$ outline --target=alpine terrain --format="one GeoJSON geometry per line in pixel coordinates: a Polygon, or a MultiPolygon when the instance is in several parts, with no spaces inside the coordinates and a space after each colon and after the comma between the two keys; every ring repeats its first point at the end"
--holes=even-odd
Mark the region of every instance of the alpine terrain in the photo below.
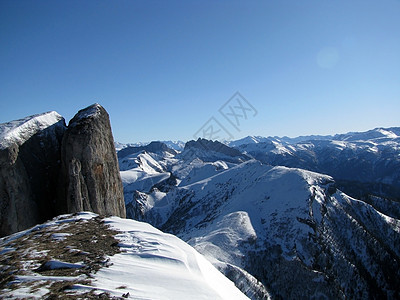
{"type": "Polygon", "coordinates": [[[250,137],[225,144],[200,139],[188,142],[181,151],[166,149],[166,145],[158,142],[138,147],[127,146],[118,151],[118,155],[128,217],[149,223],[186,241],[206,257],[252,299],[277,299],[324,298],[331,299],[400,298],[400,206],[399,202],[400,174],[400,128],[378,128],[364,133],[353,133],[331,136],[314,136],[294,138],[262,137],[250,137]]]}
{"type": "Polygon", "coordinates": [[[400,299],[400,127],[378,128],[363,132],[353,132],[331,136],[273,137],[250,136],[239,140],[222,143],[199,138],[185,143],[178,141],[125,144],[114,142],[108,113],[100,104],[94,104],[79,111],[67,125],[63,117],[54,111],[0,124],[0,298],[12,299],[264,299],[400,299]]]}
{"type": "MultiPolygon", "coordinates": [[[[122,184],[108,113],[97,103],[77,112],[67,127],[63,118],[57,112],[49,112],[6,123],[0,125],[0,235],[0,298],[11,299],[225,299],[249,299],[234,284],[222,274],[204,257],[178,237],[164,233],[149,224],[121,218],[125,216],[125,209],[122,184]]],[[[159,143],[154,143],[154,149],[161,148],[172,156],[178,153],[159,143]]]]}

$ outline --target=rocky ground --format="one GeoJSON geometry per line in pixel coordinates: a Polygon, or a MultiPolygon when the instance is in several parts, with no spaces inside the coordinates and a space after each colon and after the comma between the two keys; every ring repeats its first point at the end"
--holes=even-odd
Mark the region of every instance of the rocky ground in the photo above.
{"type": "MultiPolygon", "coordinates": [[[[97,294],[95,289],[77,294],[76,286],[83,285],[89,285],[93,274],[103,267],[108,266],[109,262],[106,256],[111,256],[119,252],[118,242],[114,237],[116,232],[105,225],[100,217],[88,219],[82,219],[72,222],[70,216],[59,217],[53,226],[36,226],[25,234],[18,234],[2,239],[2,245],[0,259],[0,270],[1,274],[0,285],[0,293],[4,298],[13,297],[29,298],[33,295],[41,295],[43,299],[108,299],[112,298],[109,294],[102,292],[97,294]]],[[[121,297],[125,294],[121,286],[121,297]]]]}
{"type": "Polygon", "coordinates": [[[224,276],[193,248],[175,236],[166,234],[146,223],[113,216],[105,218],[90,212],[81,212],[73,215],[62,215],[35,227],[0,239],[0,299],[149,299],[200,300],[205,299],[222,300],[249,299],[236,288],[234,284],[224,276]]]}

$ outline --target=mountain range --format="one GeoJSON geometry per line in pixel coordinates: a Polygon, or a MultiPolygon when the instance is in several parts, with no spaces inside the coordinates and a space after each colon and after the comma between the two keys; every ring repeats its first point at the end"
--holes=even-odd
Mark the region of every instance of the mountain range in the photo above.
{"type": "Polygon", "coordinates": [[[147,222],[186,241],[206,257],[252,299],[279,298],[285,299],[304,298],[399,298],[400,194],[400,167],[399,128],[378,128],[362,133],[351,133],[332,136],[314,136],[294,138],[262,137],[249,137],[227,143],[212,142],[201,139],[187,142],[184,148],[175,154],[163,150],[164,146],[157,149],[143,147],[137,152],[131,150],[127,156],[118,153],[128,217],[147,222]]]}
{"type": "Polygon", "coordinates": [[[354,132],[330,136],[274,137],[249,136],[240,140],[224,142],[206,140],[125,144],[114,143],[107,111],[97,103],[78,112],[68,125],[58,113],[52,112],[32,116],[0,125],[0,238],[0,294],[5,298],[138,299],[395,299],[400,298],[400,146],[400,127],[378,128],[364,132],[354,132]]]}

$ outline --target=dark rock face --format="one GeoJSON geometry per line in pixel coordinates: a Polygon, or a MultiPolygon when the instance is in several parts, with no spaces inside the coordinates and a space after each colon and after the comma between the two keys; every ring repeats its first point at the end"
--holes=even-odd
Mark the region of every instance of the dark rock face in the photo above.
{"type": "Polygon", "coordinates": [[[238,150],[225,145],[218,141],[213,141],[205,139],[200,138],[196,141],[193,140],[186,143],[185,146],[184,150],[187,150],[191,148],[197,148],[202,150],[219,152],[228,156],[237,157],[243,156],[243,154],[238,150]]]}
{"type": "Polygon", "coordinates": [[[99,104],[95,104],[78,112],[70,122],[67,130],[63,138],[62,147],[62,162],[60,186],[61,194],[59,198],[60,206],[60,210],[68,212],[90,211],[104,215],[114,215],[122,217],[126,217],[122,183],[120,177],[119,170],[108,113],[99,104]]]}
{"type": "Polygon", "coordinates": [[[125,217],[125,210],[122,187],[108,114],[101,105],[95,104],[79,112],[71,121],[68,128],[65,125],[65,119],[55,112],[50,112],[7,123],[0,124],[0,236],[11,234],[47,220],[61,213],[68,213],[86,210],[103,215],[113,215],[125,217]]]}
{"type": "Polygon", "coordinates": [[[38,222],[37,206],[31,197],[31,190],[26,170],[22,161],[18,156],[19,152],[19,146],[15,144],[6,149],[0,151],[0,199],[1,203],[0,214],[0,237],[26,228],[38,222]]]}
{"type": "Polygon", "coordinates": [[[57,193],[57,178],[60,166],[61,140],[66,128],[64,119],[54,111],[40,115],[33,116],[25,119],[3,124],[1,128],[9,128],[8,132],[2,134],[0,149],[0,236],[2,236],[25,229],[38,223],[44,222],[55,215],[55,201],[57,193]]]}

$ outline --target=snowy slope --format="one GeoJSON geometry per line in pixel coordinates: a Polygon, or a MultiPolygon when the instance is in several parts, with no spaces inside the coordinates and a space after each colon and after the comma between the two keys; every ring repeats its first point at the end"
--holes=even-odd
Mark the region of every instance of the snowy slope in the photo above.
{"type": "Polygon", "coordinates": [[[227,144],[231,147],[237,147],[242,145],[255,144],[262,143],[270,140],[269,138],[258,136],[248,136],[241,139],[233,141],[231,141],[227,144]]]}
{"type": "Polygon", "coordinates": [[[117,288],[121,286],[127,286],[124,290],[128,292],[133,299],[247,299],[244,295],[225,277],[218,271],[203,257],[191,247],[173,235],[165,234],[148,224],[130,220],[126,220],[115,217],[105,219],[105,223],[121,233],[115,237],[120,240],[121,254],[114,255],[111,259],[112,266],[100,270],[95,276],[95,286],[116,296],[120,294],[117,288]]]}
{"type": "Polygon", "coordinates": [[[121,178],[124,188],[124,193],[132,192],[135,190],[149,191],[153,185],[165,179],[169,178],[170,174],[164,170],[164,169],[149,153],[143,152],[130,155],[119,160],[121,178]]]}
{"type": "Polygon", "coordinates": [[[386,141],[400,138],[400,127],[393,127],[391,128],[377,128],[364,132],[352,132],[344,134],[338,134],[331,139],[335,140],[350,141],[373,141],[377,143],[381,143],[386,141]]]}
{"type": "Polygon", "coordinates": [[[168,170],[169,167],[175,160],[172,154],[168,152],[151,153],[143,150],[136,153],[131,154],[119,158],[120,173],[124,189],[124,195],[127,214],[128,218],[140,220],[145,211],[149,210],[157,204],[158,200],[163,198],[166,194],[154,188],[161,183],[171,181],[171,184],[175,185],[177,183],[174,178],[168,170]],[[146,201],[142,201],[140,192],[149,193],[145,195],[146,201]]]}
{"type": "Polygon", "coordinates": [[[240,152],[221,144],[228,151],[232,151],[237,157],[216,151],[209,151],[198,149],[186,149],[180,153],[166,149],[164,145],[158,142],[153,142],[146,146],[134,147],[127,147],[118,152],[120,170],[121,178],[123,183],[125,200],[127,211],[127,216],[134,219],[141,220],[145,213],[151,210],[158,212],[154,217],[159,221],[154,220],[153,224],[157,224],[162,223],[169,214],[173,208],[165,196],[168,191],[178,186],[187,185],[211,176],[223,171],[235,165],[241,161],[242,156],[240,152]]]}
{"type": "MultiPolygon", "coordinates": [[[[36,298],[45,298],[57,294],[61,298],[76,295],[86,298],[90,295],[100,295],[108,297],[122,297],[132,299],[247,299],[231,282],[218,271],[203,257],[191,247],[176,237],[162,232],[147,224],[135,221],[112,217],[101,220],[94,213],[80,213],[76,215],[67,215],[61,216],[47,223],[13,235],[0,240],[0,246],[1,272],[6,276],[8,268],[3,262],[11,260],[16,251],[20,257],[21,266],[7,286],[2,285],[1,293],[3,297],[12,299],[29,297],[36,298]],[[119,253],[101,259],[99,263],[103,266],[96,272],[89,275],[87,271],[79,274],[79,270],[89,268],[89,262],[84,258],[92,256],[90,247],[83,249],[77,248],[73,234],[68,232],[78,231],[86,225],[86,227],[97,226],[97,232],[92,243],[100,245],[97,239],[112,232],[118,241],[119,253]],[[79,263],[69,263],[50,256],[52,252],[46,249],[46,240],[39,240],[35,232],[40,232],[50,237],[53,246],[59,244],[58,248],[64,247],[68,252],[75,253],[70,258],[78,255],[79,263]],[[60,276],[57,272],[70,272],[69,276],[60,276]],[[48,262],[38,268],[45,257],[48,262]],[[65,287],[59,291],[56,286],[65,287]],[[29,248],[23,248],[28,242],[29,248]],[[53,272],[50,276],[47,272],[53,272]]],[[[81,243],[77,247],[84,247],[81,243]]]]}
{"type": "Polygon", "coordinates": [[[232,143],[236,148],[255,159],[248,161],[234,160],[223,152],[191,147],[168,159],[151,156],[171,175],[168,179],[155,184],[150,192],[143,188],[133,191],[129,204],[134,217],[150,223],[164,231],[175,234],[192,245],[225,274],[252,299],[277,298],[291,299],[306,298],[396,298],[400,297],[400,210],[399,202],[371,196],[361,201],[342,193],[341,188],[350,187],[349,191],[354,190],[380,192],[374,195],[386,195],[400,191],[400,149],[398,128],[378,128],[365,133],[349,133],[345,135],[299,137],[299,139],[250,137],[232,143]]]}
{"type": "Polygon", "coordinates": [[[22,119],[0,124],[0,149],[4,149],[8,147],[14,143],[20,145],[33,136],[39,132],[64,120],[63,117],[54,111],[45,113],[31,116],[22,119]]]}
{"type": "Polygon", "coordinates": [[[389,278],[398,277],[400,234],[400,221],[385,214],[365,203],[351,198],[337,190],[332,177],[304,170],[269,166],[253,160],[218,173],[202,180],[174,189],[158,200],[165,206],[155,206],[146,212],[148,220],[164,230],[177,235],[194,247],[234,280],[242,283],[241,289],[254,299],[271,296],[287,298],[300,298],[316,296],[335,298],[378,295],[392,297],[400,294],[396,283],[389,278]],[[261,279],[265,289],[261,294],[256,278],[261,279]],[[359,282],[355,287],[349,277],[359,282]],[[371,278],[377,278],[375,283],[371,286],[371,278]]]}

